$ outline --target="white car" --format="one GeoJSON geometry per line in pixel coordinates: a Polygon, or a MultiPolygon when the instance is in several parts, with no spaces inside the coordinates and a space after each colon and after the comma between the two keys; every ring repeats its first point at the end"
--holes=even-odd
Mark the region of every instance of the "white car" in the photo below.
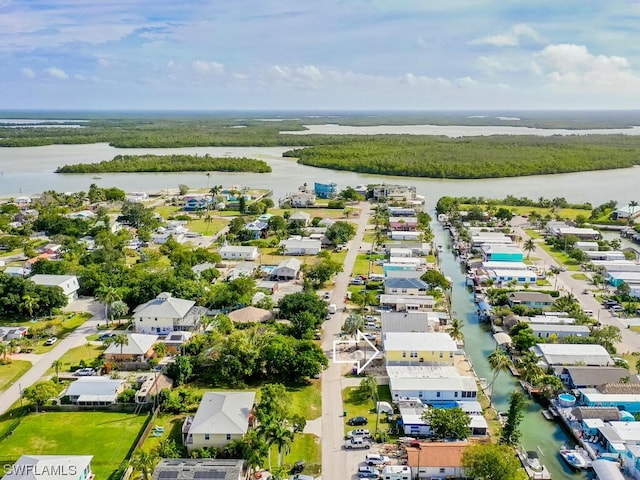
{"type": "Polygon", "coordinates": [[[377,465],[384,465],[388,463],[390,461],[388,456],[384,456],[379,454],[367,454],[365,458],[365,462],[370,466],[377,465]]]}
{"type": "Polygon", "coordinates": [[[358,436],[365,437],[370,437],[370,431],[367,429],[355,429],[347,432],[347,438],[350,438],[358,436]]]}
{"type": "Polygon", "coordinates": [[[46,346],[50,346],[56,343],[58,339],[56,338],[58,337],[51,337],[47,339],[44,344],[46,346]]]}

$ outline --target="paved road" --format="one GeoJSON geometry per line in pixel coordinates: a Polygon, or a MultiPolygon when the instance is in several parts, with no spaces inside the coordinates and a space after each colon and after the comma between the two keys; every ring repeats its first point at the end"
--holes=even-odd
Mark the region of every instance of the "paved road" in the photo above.
{"type": "Polygon", "coordinates": [[[368,202],[360,202],[361,211],[357,224],[357,232],[355,237],[351,242],[344,264],[344,271],[337,276],[331,300],[337,307],[337,313],[324,324],[323,348],[329,359],[329,368],[323,372],[322,389],[322,421],[321,425],[322,439],[322,478],[330,480],[351,478],[356,471],[356,467],[364,457],[364,450],[347,451],[343,449],[344,437],[344,424],[342,400],[342,364],[333,364],[332,359],[333,340],[337,339],[344,319],[346,315],[342,312],[345,305],[344,300],[352,271],[361,245],[366,226],[368,222],[370,206],[368,202]]]}
{"type": "Polygon", "coordinates": [[[50,351],[35,358],[35,362],[30,370],[29,370],[18,380],[5,391],[0,394],[0,416],[4,413],[16,402],[20,399],[21,390],[30,386],[39,381],[44,374],[51,366],[52,362],[60,358],[70,349],[86,344],[86,336],[97,332],[97,326],[100,322],[104,322],[104,313],[102,305],[90,299],[82,299],[75,302],[70,306],[72,310],[66,309],[69,311],[84,311],[92,313],[93,316],[65,338],[57,342],[55,347],[50,351]]]}
{"type": "MultiPolygon", "coordinates": [[[[578,272],[572,271],[566,271],[558,273],[556,285],[556,277],[552,277],[550,280],[558,289],[573,293],[576,298],[581,302],[583,309],[593,311],[593,316],[604,325],[614,325],[620,328],[622,337],[622,342],[616,345],[619,353],[634,352],[640,350],[640,335],[628,329],[624,320],[613,316],[610,311],[602,306],[592,294],[581,294],[585,289],[593,290],[594,286],[590,281],[578,280],[571,276],[578,272]]],[[[558,262],[540,246],[536,246],[535,251],[531,252],[533,256],[540,259],[535,263],[541,266],[549,267],[552,266],[559,266],[558,262]]],[[[518,234],[525,240],[529,238],[522,228],[526,223],[526,219],[516,216],[512,223],[518,234]]]]}

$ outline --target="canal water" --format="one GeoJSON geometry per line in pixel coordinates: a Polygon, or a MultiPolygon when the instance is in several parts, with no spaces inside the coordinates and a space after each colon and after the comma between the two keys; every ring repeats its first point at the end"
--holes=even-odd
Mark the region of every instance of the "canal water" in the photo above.
{"type": "MultiPolygon", "coordinates": [[[[465,276],[451,250],[452,241],[448,233],[437,221],[433,226],[436,244],[444,246],[439,256],[439,260],[442,272],[452,279],[452,315],[464,322],[465,350],[470,358],[478,376],[490,380],[493,374],[487,362],[487,357],[496,347],[490,331],[479,322],[472,296],[465,286],[465,276]]],[[[577,480],[588,477],[585,473],[575,472],[566,465],[558,453],[561,445],[574,445],[573,439],[568,436],[559,423],[547,421],[540,412],[541,406],[530,400],[520,427],[522,434],[520,443],[528,450],[537,451],[541,461],[547,468],[554,480],[572,479],[577,480]]],[[[499,374],[493,388],[493,403],[498,410],[504,412],[508,410],[509,398],[512,391],[521,388],[516,379],[506,370],[499,374]]]]}

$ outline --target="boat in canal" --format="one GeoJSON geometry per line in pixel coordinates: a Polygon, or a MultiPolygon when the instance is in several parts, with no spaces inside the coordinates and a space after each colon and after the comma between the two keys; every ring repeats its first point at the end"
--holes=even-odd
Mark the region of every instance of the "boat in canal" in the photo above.
{"type": "Polygon", "coordinates": [[[538,453],[532,450],[528,451],[521,446],[517,448],[518,456],[529,478],[539,480],[549,480],[552,478],[549,472],[546,468],[540,461],[538,453]]]}
{"type": "Polygon", "coordinates": [[[560,455],[567,464],[571,467],[575,469],[580,470],[585,469],[590,467],[591,463],[588,456],[580,449],[568,449],[563,445],[560,450],[560,455]]]}

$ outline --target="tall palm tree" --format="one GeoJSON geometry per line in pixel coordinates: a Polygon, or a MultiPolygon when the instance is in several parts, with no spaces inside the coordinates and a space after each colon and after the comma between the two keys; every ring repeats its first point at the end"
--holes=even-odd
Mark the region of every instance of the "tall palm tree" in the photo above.
{"type": "Polygon", "coordinates": [[[294,434],[286,422],[280,422],[272,431],[272,444],[275,445],[278,451],[278,466],[282,465],[284,457],[289,453],[294,439],[294,434]]]}
{"type": "Polygon", "coordinates": [[[121,334],[117,334],[113,337],[113,343],[118,346],[120,347],[120,354],[122,358],[123,352],[123,348],[124,346],[129,344],[129,339],[127,335],[122,333],[121,334]]]}
{"type": "Polygon", "coordinates": [[[10,349],[9,344],[2,342],[0,342],[0,355],[4,356],[3,357],[3,363],[6,363],[6,359],[7,355],[8,354],[10,349]]]}
{"type": "Polygon", "coordinates": [[[630,212],[630,216],[633,216],[635,212],[636,206],[637,208],[640,204],[637,202],[639,201],[631,200],[628,205],[630,212]]]}
{"type": "Polygon", "coordinates": [[[536,245],[533,239],[530,238],[525,241],[523,245],[523,249],[527,252],[527,257],[525,258],[529,259],[530,255],[530,253],[536,249],[536,245]]]}
{"type": "Polygon", "coordinates": [[[57,378],[59,378],[59,369],[63,367],[63,362],[59,359],[56,360],[52,362],[52,366],[55,370],[56,379],[57,378]]]}
{"type": "Polygon", "coordinates": [[[143,480],[148,480],[150,475],[159,459],[155,453],[142,450],[138,450],[134,452],[134,453],[130,461],[131,466],[137,471],[139,471],[142,475],[143,480]]]}
{"type": "Polygon", "coordinates": [[[451,322],[446,331],[454,340],[459,341],[464,341],[464,334],[462,330],[463,325],[463,321],[456,318],[453,318],[451,322]]]}
{"type": "MultiPolygon", "coordinates": [[[[496,348],[495,350],[488,355],[487,359],[490,367],[493,373],[492,382],[486,387],[492,391],[493,386],[500,372],[509,367],[510,361],[504,351],[500,348],[496,348]]],[[[492,392],[489,397],[490,403],[490,407],[492,404],[492,392]]]]}
{"type": "Polygon", "coordinates": [[[33,296],[26,292],[22,297],[22,309],[28,313],[29,317],[33,317],[33,312],[38,308],[40,299],[36,296],[33,296]]]}
{"type": "Polygon", "coordinates": [[[95,293],[95,297],[99,302],[104,304],[105,310],[105,316],[107,327],[109,326],[109,317],[111,313],[111,305],[117,301],[122,300],[121,292],[117,288],[103,284],[101,284],[98,288],[95,293]]]}

